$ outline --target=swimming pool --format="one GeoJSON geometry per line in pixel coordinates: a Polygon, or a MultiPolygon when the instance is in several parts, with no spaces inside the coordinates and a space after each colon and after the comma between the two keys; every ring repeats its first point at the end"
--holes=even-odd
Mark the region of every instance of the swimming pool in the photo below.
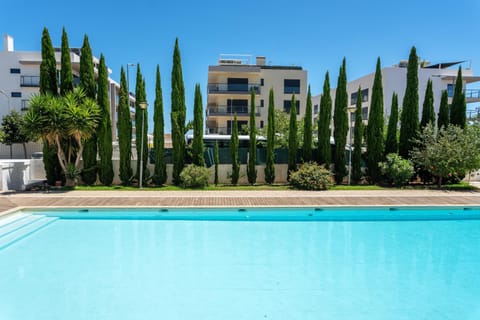
{"type": "Polygon", "coordinates": [[[208,209],[98,209],[25,211],[0,221],[0,319],[305,319],[480,319],[480,208],[380,208],[208,209]]]}

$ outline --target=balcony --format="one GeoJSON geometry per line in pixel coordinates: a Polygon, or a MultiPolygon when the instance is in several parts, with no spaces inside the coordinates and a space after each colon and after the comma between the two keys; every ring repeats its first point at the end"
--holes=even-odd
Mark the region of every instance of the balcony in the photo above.
{"type": "Polygon", "coordinates": [[[239,84],[219,83],[208,83],[208,94],[250,94],[252,88],[256,94],[260,94],[260,84],[239,84]]]}
{"type": "Polygon", "coordinates": [[[464,91],[466,100],[467,103],[480,102],[480,89],[467,89],[464,91]]]}
{"type": "Polygon", "coordinates": [[[21,76],[20,79],[20,86],[23,87],[39,87],[40,85],[40,76],[21,76]]]}
{"type": "MultiPolygon", "coordinates": [[[[248,106],[231,106],[221,105],[211,104],[207,106],[207,116],[233,116],[236,112],[237,116],[249,116],[249,110],[248,106]]],[[[260,111],[259,107],[256,107],[256,116],[260,116],[260,111]]]]}

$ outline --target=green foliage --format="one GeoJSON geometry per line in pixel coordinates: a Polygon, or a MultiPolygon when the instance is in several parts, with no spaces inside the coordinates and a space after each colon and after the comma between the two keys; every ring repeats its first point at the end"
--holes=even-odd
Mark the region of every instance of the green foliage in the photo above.
{"type": "Polygon", "coordinates": [[[181,184],[183,188],[203,188],[208,186],[208,181],[210,174],[207,168],[203,166],[198,166],[194,164],[190,164],[184,168],[180,174],[181,184]]]}
{"type": "Polygon", "coordinates": [[[297,112],[295,95],[293,94],[292,96],[290,112],[289,132],[288,145],[288,171],[290,176],[290,172],[297,170],[297,163],[296,159],[298,150],[297,137],[297,112]]]}
{"type": "Polygon", "coordinates": [[[113,150],[112,143],[112,128],[108,90],[109,92],[108,83],[108,71],[105,60],[104,55],[101,53],[98,70],[98,85],[97,102],[100,108],[101,116],[101,122],[97,131],[99,160],[99,178],[102,184],[107,185],[111,185],[113,181],[114,175],[112,159],[113,150]]]}
{"type": "MultiPolygon", "coordinates": [[[[12,151],[11,146],[17,143],[22,144],[24,149],[24,157],[27,158],[26,152],[26,148],[25,144],[31,140],[31,136],[24,128],[24,117],[19,113],[15,110],[11,110],[9,114],[6,115],[2,118],[1,129],[2,136],[0,138],[0,142],[10,146],[10,152],[12,151]]],[[[10,154],[10,158],[12,158],[12,154],[10,154]]]]}
{"type": "Polygon", "coordinates": [[[233,185],[237,185],[239,178],[240,169],[240,165],[238,152],[239,145],[237,116],[235,112],[232,128],[231,141],[230,145],[231,151],[232,168],[231,179],[231,184],[233,185]]]}
{"type": "MultiPolygon", "coordinates": [[[[274,116],[275,126],[274,131],[275,138],[274,149],[285,148],[283,149],[288,149],[289,128],[290,124],[290,114],[278,109],[274,109],[274,116]]],[[[297,141],[297,147],[301,146],[303,141],[303,132],[304,124],[303,118],[297,121],[297,135],[296,133],[297,141]]],[[[259,129],[256,130],[259,136],[268,136],[268,125],[267,128],[259,129]]],[[[248,130],[245,131],[248,132],[248,130]]]]}
{"type": "Polygon", "coordinates": [[[251,90],[250,108],[249,129],[249,149],[247,170],[247,174],[248,182],[252,185],[256,183],[257,174],[256,165],[256,150],[257,146],[256,139],[256,133],[255,102],[255,92],[253,88],[251,90]]]}
{"type": "Polygon", "coordinates": [[[163,99],[161,85],[160,69],[157,64],[156,73],[155,100],[154,105],[154,140],[155,160],[155,164],[154,173],[152,179],[154,183],[158,185],[162,185],[166,182],[167,178],[166,165],[164,157],[164,128],[163,99]]]}
{"type": "Polygon", "coordinates": [[[121,70],[120,92],[118,110],[118,137],[120,157],[119,173],[120,179],[123,185],[130,185],[133,172],[131,165],[131,155],[132,125],[130,114],[128,88],[124,70],[122,65],[121,70]]]}
{"type": "Polygon", "coordinates": [[[416,142],[417,145],[412,152],[412,159],[416,165],[436,177],[439,187],[442,183],[442,180],[447,178],[464,176],[466,172],[480,168],[480,127],[476,126],[469,126],[464,129],[458,126],[450,125],[446,127],[441,127],[435,134],[435,128],[429,123],[420,134],[416,142]]]}
{"type": "Polygon", "coordinates": [[[40,94],[46,94],[57,95],[58,93],[57,77],[56,62],[54,50],[50,36],[47,28],[44,28],[42,35],[42,46],[41,51],[42,57],[42,61],[40,65],[40,94]]]}
{"type": "MultiPolygon", "coordinates": [[[[96,87],[94,71],[92,51],[91,50],[87,35],[85,35],[83,45],[81,49],[80,64],[80,86],[84,91],[86,96],[92,99],[96,99],[96,87]]],[[[83,166],[82,179],[85,184],[90,185],[94,184],[97,179],[97,135],[93,134],[85,143],[82,156],[83,160],[83,166]]],[[[107,93],[107,100],[108,98],[108,91],[107,93]]],[[[100,129],[101,125],[97,128],[100,129]]]]}
{"type": "Polygon", "coordinates": [[[395,153],[391,153],[386,156],[386,161],[379,163],[382,173],[386,178],[389,182],[396,186],[401,186],[407,184],[415,172],[412,162],[410,160],[404,159],[395,153]]]}
{"type": "Polygon", "coordinates": [[[437,127],[439,128],[444,127],[446,128],[450,122],[448,99],[448,94],[446,90],[442,91],[441,99],[438,116],[437,123],[437,127]]]}
{"type": "MultiPolygon", "coordinates": [[[[42,61],[40,65],[40,94],[49,94],[54,96],[58,95],[57,74],[55,53],[48,30],[48,29],[44,27],[42,35],[42,47],[41,51],[42,57],[42,61]]],[[[43,139],[43,159],[46,176],[49,185],[54,185],[56,181],[62,180],[61,174],[62,170],[59,163],[54,145],[50,145],[46,139],[43,139]]]]}
{"type": "Polygon", "coordinates": [[[332,173],[328,170],[314,162],[307,162],[302,164],[298,170],[290,174],[290,180],[289,182],[291,186],[297,189],[306,190],[326,190],[333,186],[333,180],[332,173]]]}
{"type": "Polygon", "coordinates": [[[36,137],[46,139],[50,144],[54,144],[57,149],[57,154],[62,168],[67,178],[67,184],[74,184],[74,181],[69,181],[67,174],[67,165],[71,163],[78,169],[80,165],[81,156],[84,145],[84,140],[89,138],[93,134],[100,121],[100,110],[95,101],[85,96],[84,92],[78,88],[62,97],[56,97],[49,95],[34,95],[30,101],[30,107],[28,111],[25,115],[25,129],[32,133],[36,137]]]}
{"type": "Polygon", "coordinates": [[[73,79],[72,67],[71,62],[70,51],[67,34],[64,27],[62,30],[61,53],[61,65],[60,88],[60,93],[63,97],[69,92],[73,91],[74,86],[73,79]]]}
{"type": "Polygon", "coordinates": [[[385,155],[392,153],[398,153],[398,140],[397,136],[398,118],[398,95],[394,92],[392,96],[391,110],[388,123],[387,134],[385,144],[385,155]]]}
{"type": "Polygon", "coordinates": [[[331,147],[330,143],[331,131],[330,127],[332,107],[332,102],[330,92],[329,73],[327,72],[325,76],[323,87],[323,91],[320,102],[320,111],[318,123],[318,163],[323,164],[328,168],[331,162],[331,147]]]}
{"type": "MultiPolygon", "coordinates": [[[[377,59],[376,70],[372,92],[372,97],[368,121],[367,136],[366,140],[367,148],[367,169],[369,180],[374,183],[379,181],[381,173],[378,163],[383,161],[385,145],[384,140],[384,117],[383,94],[382,78],[380,58],[377,59]]],[[[356,98],[360,100],[360,95],[356,98]]]]}
{"type": "Polygon", "coordinates": [[[145,84],[145,80],[141,72],[140,65],[141,64],[137,64],[136,84],[135,95],[136,102],[135,105],[135,129],[137,160],[137,168],[136,175],[139,179],[140,171],[141,169],[143,173],[142,178],[144,181],[148,176],[147,172],[148,152],[148,139],[147,135],[148,129],[148,108],[144,109],[141,108],[141,103],[146,103],[147,101],[145,84]]]}
{"type": "Polygon", "coordinates": [[[432,82],[430,78],[427,83],[427,85],[422,111],[422,117],[420,123],[420,129],[422,129],[429,123],[435,124],[434,101],[432,82]]]}
{"type": "Polygon", "coordinates": [[[271,88],[269,92],[268,118],[267,131],[266,161],[265,174],[265,182],[268,184],[273,184],[275,179],[275,167],[274,158],[275,156],[274,151],[276,134],[275,133],[276,126],[275,117],[274,94],[273,88],[271,88]]]}
{"type": "Polygon", "coordinates": [[[464,129],[466,125],[466,102],[465,95],[463,91],[463,83],[461,66],[460,65],[458,72],[457,78],[456,78],[454,94],[450,110],[450,124],[459,126],[464,129]]]}
{"type": "Polygon", "coordinates": [[[348,118],[347,113],[348,99],[347,88],[346,65],[346,59],[344,58],[340,69],[335,98],[334,117],[334,133],[335,149],[334,147],[335,180],[338,184],[342,182],[347,173],[346,166],[345,167],[346,159],[345,151],[346,143],[346,139],[348,131],[348,118]]]}
{"type": "Polygon", "coordinates": [[[178,39],[177,37],[175,44],[173,56],[173,64],[171,78],[172,78],[171,83],[172,88],[171,95],[171,119],[173,154],[173,182],[175,185],[179,185],[181,181],[179,176],[184,167],[185,151],[185,129],[186,113],[185,94],[182,71],[180,52],[178,44],[178,39]]]}
{"type": "Polygon", "coordinates": [[[407,78],[406,89],[403,101],[403,106],[401,114],[401,122],[399,144],[399,154],[404,158],[409,158],[409,154],[414,146],[413,141],[416,139],[419,127],[418,112],[419,107],[418,88],[418,58],[416,52],[416,48],[412,47],[409,58],[407,70],[407,78]]]}
{"type": "Polygon", "coordinates": [[[203,108],[202,97],[200,88],[200,84],[196,84],[195,90],[194,109],[193,132],[193,140],[192,147],[193,157],[192,162],[200,167],[205,165],[204,153],[203,134],[204,127],[203,126],[203,108]]]}
{"type": "Polygon", "coordinates": [[[362,147],[362,143],[364,127],[362,117],[362,107],[361,90],[360,86],[357,93],[357,98],[355,114],[354,140],[352,159],[352,173],[351,177],[353,182],[356,183],[360,182],[362,176],[361,163],[362,147]]]}
{"type": "Polygon", "coordinates": [[[310,86],[308,86],[307,99],[305,115],[304,120],[304,125],[303,148],[303,161],[305,162],[312,161],[312,146],[313,142],[312,141],[313,135],[312,120],[313,122],[312,115],[312,106],[311,93],[310,86]]]}
{"type": "Polygon", "coordinates": [[[214,182],[215,186],[219,184],[219,177],[218,173],[219,165],[219,154],[218,141],[216,141],[215,144],[214,163],[214,182]]]}

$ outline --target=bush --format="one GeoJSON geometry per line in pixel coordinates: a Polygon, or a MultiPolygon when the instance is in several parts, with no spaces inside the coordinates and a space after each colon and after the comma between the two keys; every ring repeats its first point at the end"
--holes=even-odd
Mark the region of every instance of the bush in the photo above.
{"type": "Polygon", "coordinates": [[[181,184],[183,188],[203,188],[208,185],[208,182],[210,174],[207,168],[201,166],[197,166],[193,164],[190,164],[181,171],[180,176],[181,184]]]}
{"type": "Polygon", "coordinates": [[[415,172],[414,167],[411,161],[404,159],[397,154],[393,153],[387,154],[386,161],[379,163],[382,173],[386,178],[388,182],[392,183],[394,185],[399,186],[407,184],[415,172]]]}
{"type": "Polygon", "coordinates": [[[297,171],[291,173],[290,178],[290,182],[291,186],[297,189],[306,190],[325,190],[329,188],[333,185],[333,176],[331,172],[323,167],[313,162],[309,162],[302,164],[297,171]]]}

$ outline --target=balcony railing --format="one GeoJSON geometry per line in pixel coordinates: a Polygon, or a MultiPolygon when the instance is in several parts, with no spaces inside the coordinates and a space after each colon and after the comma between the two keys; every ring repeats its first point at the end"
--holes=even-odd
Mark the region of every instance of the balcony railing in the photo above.
{"type": "MultiPolygon", "coordinates": [[[[207,116],[233,116],[236,112],[237,116],[248,116],[249,114],[249,107],[247,106],[236,106],[216,105],[208,105],[207,108],[207,116]]],[[[258,106],[255,109],[256,116],[260,116],[260,110],[258,106]]]]}
{"type": "Polygon", "coordinates": [[[465,96],[467,100],[475,100],[480,99],[480,89],[467,89],[463,92],[465,92],[465,96]]]}
{"type": "Polygon", "coordinates": [[[235,94],[249,94],[253,88],[255,94],[260,94],[260,84],[239,84],[217,83],[209,83],[208,86],[208,92],[209,94],[214,93],[218,93],[222,94],[226,93],[235,94]]]}
{"type": "Polygon", "coordinates": [[[21,76],[20,81],[20,86],[23,87],[39,87],[40,85],[40,76],[21,76]]]}

